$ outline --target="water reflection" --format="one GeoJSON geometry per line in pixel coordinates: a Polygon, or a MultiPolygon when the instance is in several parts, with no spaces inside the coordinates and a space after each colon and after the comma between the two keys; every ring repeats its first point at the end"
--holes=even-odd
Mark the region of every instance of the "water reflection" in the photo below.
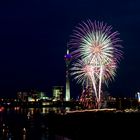
{"type": "Polygon", "coordinates": [[[69,108],[62,108],[52,107],[34,108],[28,108],[15,107],[11,108],[4,108],[3,111],[0,111],[0,139],[5,140],[32,140],[30,139],[39,140],[48,140],[52,139],[57,140],[70,140],[62,136],[55,135],[49,132],[48,123],[46,117],[47,114],[51,112],[55,113],[60,114],[64,113],[66,110],[69,110],[69,108]]]}

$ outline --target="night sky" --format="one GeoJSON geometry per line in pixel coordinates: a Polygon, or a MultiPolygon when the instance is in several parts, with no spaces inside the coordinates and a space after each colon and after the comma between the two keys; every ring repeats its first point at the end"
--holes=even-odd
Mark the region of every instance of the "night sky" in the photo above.
{"type": "MultiPolygon", "coordinates": [[[[25,0],[4,0],[0,2],[0,96],[15,96],[17,91],[24,91],[32,89],[49,92],[50,94],[52,86],[59,85],[65,86],[65,66],[64,55],[66,52],[66,47],[72,33],[72,31],[77,24],[88,19],[102,21],[113,27],[113,31],[117,30],[120,34],[120,39],[124,41],[122,43],[123,47],[124,57],[121,62],[117,71],[117,75],[114,82],[110,83],[108,88],[104,88],[113,95],[133,96],[136,92],[140,90],[140,50],[140,4],[139,0],[115,0],[101,0],[68,0],[31,0],[33,1],[25,0]]],[[[81,87],[72,82],[72,96],[77,96],[77,89],[81,87]]]]}

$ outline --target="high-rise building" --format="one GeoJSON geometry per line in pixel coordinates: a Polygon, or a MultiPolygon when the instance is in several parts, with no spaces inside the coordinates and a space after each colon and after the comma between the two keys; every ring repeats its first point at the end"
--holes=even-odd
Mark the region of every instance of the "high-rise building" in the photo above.
{"type": "Polygon", "coordinates": [[[65,94],[65,101],[70,101],[70,87],[69,74],[69,66],[72,56],[71,58],[71,53],[70,55],[68,48],[67,50],[67,54],[64,56],[66,64],[66,81],[65,94]]]}
{"type": "Polygon", "coordinates": [[[53,89],[53,101],[58,101],[62,99],[63,90],[63,86],[54,86],[53,89]]]}

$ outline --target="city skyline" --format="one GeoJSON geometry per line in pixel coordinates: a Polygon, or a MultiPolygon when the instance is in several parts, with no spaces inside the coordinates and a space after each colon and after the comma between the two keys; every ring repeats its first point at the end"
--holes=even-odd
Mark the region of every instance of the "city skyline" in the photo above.
{"type": "MultiPolygon", "coordinates": [[[[134,1],[105,1],[79,0],[75,2],[74,0],[69,1],[47,1],[42,2],[37,0],[30,2],[26,0],[23,2],[15,0],[16,1],[0,2],[0,69],[0,96],[11,96],[11,94],[15,96],[17,91],[34,89],[37,90],[51,92],[51,88],[58,85],[65,86],[65,69],[66,71],[64,56],[66,54],[67,46],[67,42],[69,42],[70,36],[75,26],[82,21],[88,19],[102,21],[113,26],[113,31],[119,31],[122,42],[124,59],[122,59],[117,70],[117,76],[115,77],[115,81],[109,83],[109,86],[104,89],[114,95],[134,96],[135,93],[140,90],[139,80],[140,76],[139,70],[140,70],[139,40],[140,20],[140,10],[139,6],[140,2],[138,0],[134,1]]],[[[72,96],[77,95],[78,87],[80,90],[80,86],[76,84],[76,82],[72,81],[72,96]]]]}

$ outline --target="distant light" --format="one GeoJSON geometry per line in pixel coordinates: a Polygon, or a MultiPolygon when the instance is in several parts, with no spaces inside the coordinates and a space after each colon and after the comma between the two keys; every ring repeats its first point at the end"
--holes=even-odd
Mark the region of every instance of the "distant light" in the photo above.
{"type": "Polygon", "coordinates": [[[7,105],[10,105],[12,103],[8,102],[7,105]]]}
{"type": "Polygon", "coordinates": [[[140,92],[137,92],[138,103],[139,101],[140,103],[140,92]]]}
{"type": "Polygon", "coordinates": [[[0,111],[1,113],[4,109],[4,107],[0,107],[0,111]]]}
{"type": "Polygon", "coordinates": [[[35,99],[30,97],[28,97],[28,101],[31,102],[35,102],[35,99]]]}

